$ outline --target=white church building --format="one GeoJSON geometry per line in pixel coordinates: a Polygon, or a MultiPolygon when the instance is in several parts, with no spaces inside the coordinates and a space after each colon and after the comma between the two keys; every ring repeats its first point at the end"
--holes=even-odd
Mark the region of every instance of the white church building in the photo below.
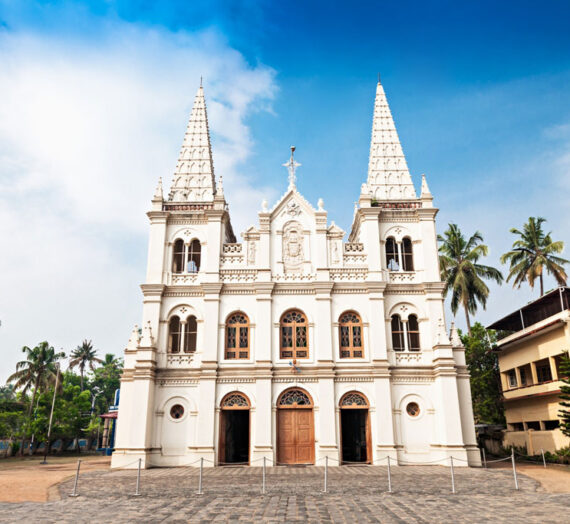
{"type": "Polygon", "coordinates": [[[297,191],[294,147],[288,164],[289,184],[286,193],[271,207],[263,201],[257,223],[242,234],[242,243],[235,239],[221,177],[215,177],[203,87],[198,90],[169,192],[164,194],[160,181],[149,212],[150,234],[146,281],[143,285],[143,329],[134,328],[126,349],[112,467],[132,466],[141,457],[143,467],[185,465],[204,457],[205,465],[256,464],[265,456],[268,464],[321,464],[324,457],[343,463],[384,463],[388,455],[397,464],[447,463],[450,456],[460,459],[457,465],[481,465],[476,443],[469,380],[464,351],[454,326],[448,335],[445,328],[443,286],[439,274],[435,219],[437,211],[424,176],[417,197],[382,85],[377,83],[367,182],[362,184],[349,236],[329,219],[321,199],[315,207],[297,191]]]}

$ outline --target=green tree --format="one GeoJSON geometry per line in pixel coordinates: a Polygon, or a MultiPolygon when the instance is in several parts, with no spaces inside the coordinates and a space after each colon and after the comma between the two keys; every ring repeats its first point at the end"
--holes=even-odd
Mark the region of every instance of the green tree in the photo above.
{"type": "Polygon", "coordinates": [[[70,361],[70,368],[79,367],[80,375],[80,387],[82,392],[84,389],[84,376],[85,368],[88,367],[93,372],[95,368],[95,363],[100,363],[103,361],[96,357],[96,351],[93,347],[92,342],[85,339],[76,349],[72,351],[70,361]]]}
{"type": "Polygon", "coordinates": [[[561,408],[559,411],[560,426],[561,430],[566,436],[570,437],[570,359],[567,353],[561,358],[559,373],[559,377],[562,382],[560,398],[560,404],[561,408]]]}
{"type": "Polygon", "coordinates": [[[564,250],[564,241],[552,241],[551,232],[547,233],[543,231],[542,224],[547,220],[541,217],[529,217],[528,222],[524,224],[522,231],[516,228],[511,228],[510,232],[520,237],[513,242],[512,250],[502,255],[500,260],[502,264],[510,263],[509,273],[507,281],[513,278],[513,287],[519,288],[525,279],[533,290],[536,278],[539,278],[541,297],[544,293],[543,270],[554,276],[559,285],[566,285],[567,275],[563,266],[570,261],[557,256],[564,250]]]}
{"type": "MultiPolygon", "coordinates": [[[[62,377],[62,392],[56,396],[54,408],[51,434],[53,439],[62,438],[79,438],[89,424],[91,403],[89,390],[81,391],[72,371],[66,371],[62,377]]],[[[31,424],[31,429],[39,441],[46,440],[53,395],[53,387],[41,393],[36,414],[31,424]]]]}
{"type": "Polygon", "coordinates": [[[120,386],[120,380],[123,369],[123,360],[120,358],[116,358],[113,354],[107,353],[103,361],[102,365],[94,370],[90,386],[93,390],[98,392],[97,402],[98,412],[101,413],[106,412],[111,404],[113,404],[115,392],[120,386]]]}
{"type": "Polygon", "coordinates": [[[29,406],[28,416],[31,416],[36,396],[39,391],[44,390],[48,387],[55,381],[57,361],[66,356],[63,352],[56,353],[53,347],[46,341],[39,343],[36,347],[32,348],[25,346],[21,349],[26,355],[26,360],[21,361],[16,364],[16,372],[11,375],[6,382],[10,383],[13,382],[16,389],[21,389],[25,396],[29,390],[32,389],[32,394],[29,406]]]}
{"type": "Polygon", "coordinates": [[[460,306],[464,307],[468,332],[471,333],[471,326],[469,314],[476,314],[479,301],[485,310],[490,288],[485,284],[484,279],[502,283],[503,277],[500,271],[493,267],[477,263],[481,257],[487,256],[488,248],[483,242],[483,236],[477,230],[467,241],[457,224],[449,224],[449,229],[445,231],[444,236],[438,235],[440,270],[441,277],[445,284],[445,296],[451,291],[451,309],[455,316],[460,306]]]}
{"type": "Polygon", "coordinates": [[[505,424],[500,375],[497,356],[492,349],[497,340],[495,331],[487,331],[481,323],[477,322],[473,326],[470,334],[461,334],[461,340],[466,349],[465,356],[470,375],[470,382],[475,423],[496,424],[505,424]]]}

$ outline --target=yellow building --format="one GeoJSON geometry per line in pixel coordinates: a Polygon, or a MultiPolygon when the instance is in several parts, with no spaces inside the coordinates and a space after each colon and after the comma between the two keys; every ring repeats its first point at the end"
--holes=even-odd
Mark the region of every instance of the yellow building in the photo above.
{"type": "Polygon", "coordinates": [[[541,449],[551,452],[570,445],[570,439],[563,434],[559,428],[559,398],[561,383],[559,379],[560,360],[570,347],[570,288],[562,287],[550,292],[488,326],[489,329],[497,330],[499,337],[497,348],[507,427],[504,437],[504,446],[525,446],[529,454],[539,454],[541,449]]]}

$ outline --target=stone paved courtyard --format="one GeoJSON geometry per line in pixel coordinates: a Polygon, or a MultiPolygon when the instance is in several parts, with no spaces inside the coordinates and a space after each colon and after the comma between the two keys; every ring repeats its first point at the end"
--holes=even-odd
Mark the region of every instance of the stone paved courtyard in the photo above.
{"type": "Polygon", "coordinates": [[[455,468],[457,494],[451,494],[450,469],[436,466],[392,467],[393,494],[387,493],[387,467],[344,467],[329,467],[328,493],[322,493],[324,467],[267,468],[267,495],[261,495],[262,469],[257,467],[230,467],[204,470],[203,495],[196,495],[199,473],[195,468],[143,469],[141,476],[141,497],[134,497],[136,470],[88,472],[80,477],[77,499],[68,497],[74,483],[71,479],[59,485],[62,500],[46,503],[0,504],[0,522],[124,522],[128,521],[161,522],[189,521],[298,522],[304,521],[325,522],[508,522],[527,523],[568,522],[570,499],[569,494],[554,494],[543,492],[537,482],[523,475],[519,476],[520,492],[515,491],[511,471],[455,468]]]}

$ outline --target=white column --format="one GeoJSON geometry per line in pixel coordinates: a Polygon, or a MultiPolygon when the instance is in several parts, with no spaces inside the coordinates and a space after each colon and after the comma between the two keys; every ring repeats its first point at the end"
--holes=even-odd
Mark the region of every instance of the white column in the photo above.
{"type": "Polygon", "coordinates": [[[397,247],[398,259],[398,269],[401,273],[403,270],[403,265],[402,248],[402,244],[399,240],[398,242],[396,242],[397,247]]]}
{"type": "Polygon", "coordinates": [[[166,246],[166,224],[168,213],[160,211],[152,211],[148,213],[150,220],[150,229],[148,253],[148,257],[146,283],[161,284],[164,266],[164,253],[166,246]]]}

